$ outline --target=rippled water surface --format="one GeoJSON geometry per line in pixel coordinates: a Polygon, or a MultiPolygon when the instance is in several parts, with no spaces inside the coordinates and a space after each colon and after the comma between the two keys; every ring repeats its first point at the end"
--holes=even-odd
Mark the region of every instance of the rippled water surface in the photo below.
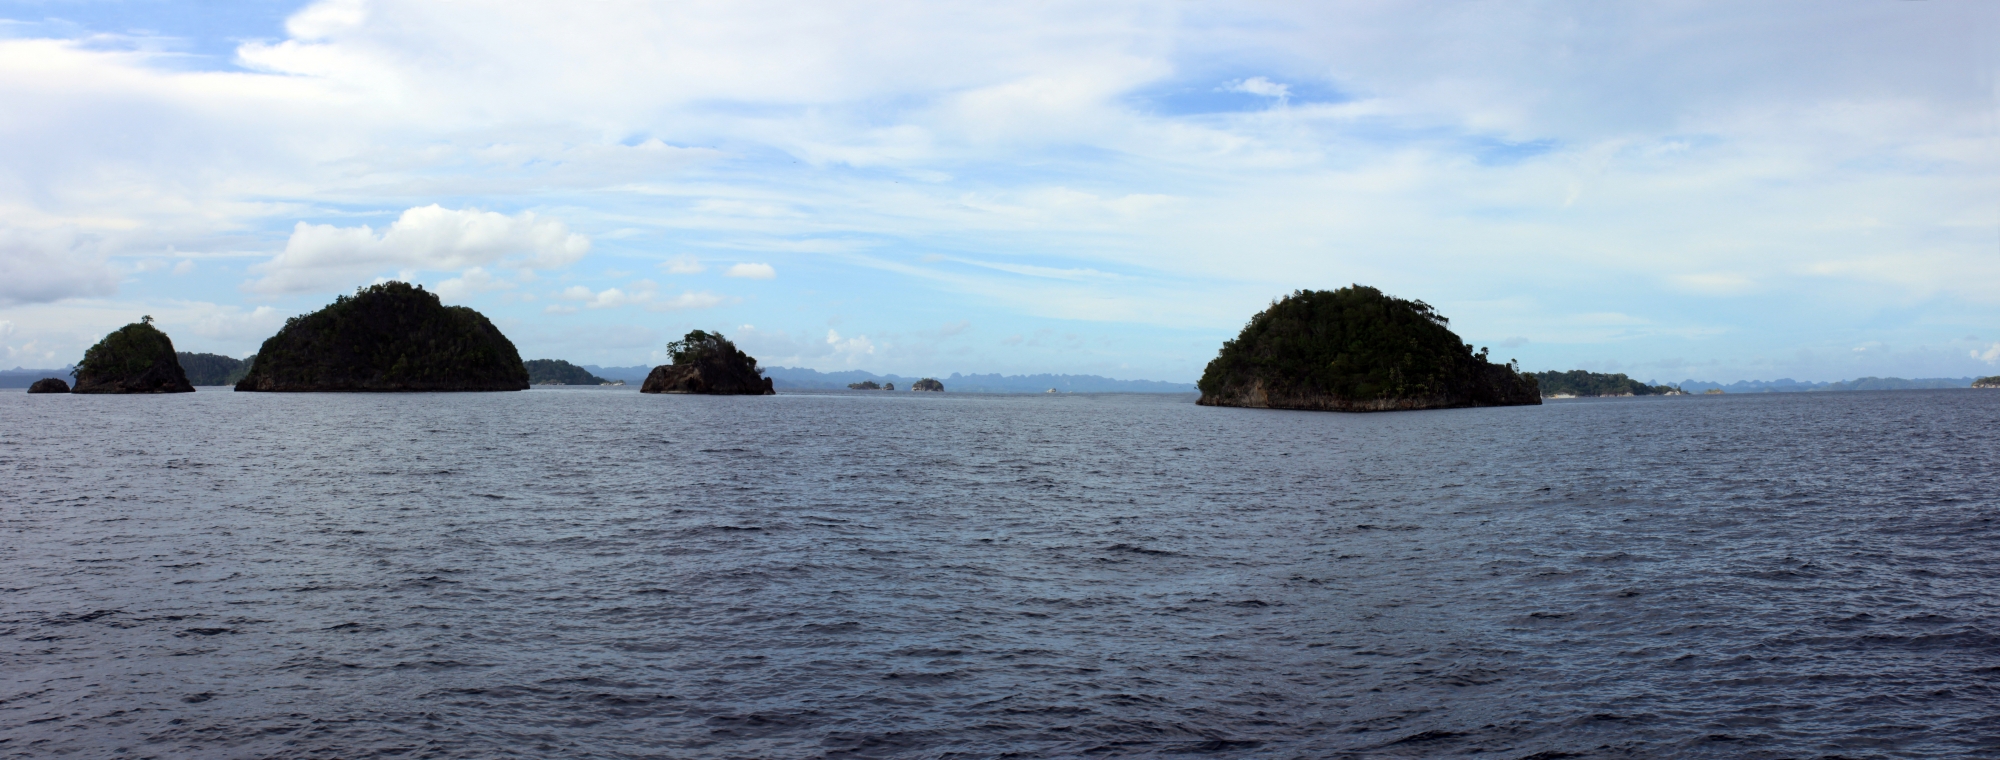
{"type": "Polygon", "coordinates": [[[1937,757],[2000,756],[2000,391],[1940,391],[1588,400],[1533,407],[1365,415],[1199,408],[1188,397],[833,394],[738,398],[666,397],[597,388],[461,395],[190,394],[148,397],[0,396],[0,757],[1036,757],[1200,753],[1251,757],[1937,757]]]}

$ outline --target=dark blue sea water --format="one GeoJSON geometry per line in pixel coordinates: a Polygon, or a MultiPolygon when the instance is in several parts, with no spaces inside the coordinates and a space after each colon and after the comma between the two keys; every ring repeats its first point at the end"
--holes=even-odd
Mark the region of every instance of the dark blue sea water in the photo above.
{"type": "Polygon", "coordinates": [[[595,389],[440,395],[191,394],[141,397],[0,395],[0,757],[1020,757],[1208,755],[1251,757],[1962,757],[2000,754],[2000,393],[1968,390],[1583,400],[1533,407],[1360,415],[1203,408],[1184,397],[849,393],[711,399],[595,389]]]}

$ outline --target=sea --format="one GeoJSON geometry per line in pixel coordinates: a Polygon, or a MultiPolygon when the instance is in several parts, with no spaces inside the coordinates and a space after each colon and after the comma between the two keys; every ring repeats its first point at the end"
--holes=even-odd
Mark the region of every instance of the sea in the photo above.
{"type": "Polygon", "coordinates": [[[837,392],[725,397],[643,395],[628,387],[471,394],[240,394],[217,388],[161,397],[0,394],[0,758],[1055,758],[1059,757],[1952,758],[2000,756],[2000,391],[1953,390],[1582,399],[1525,407],[1354,414],[1196,407],[1189,395],[997,395],[837,392]]]}

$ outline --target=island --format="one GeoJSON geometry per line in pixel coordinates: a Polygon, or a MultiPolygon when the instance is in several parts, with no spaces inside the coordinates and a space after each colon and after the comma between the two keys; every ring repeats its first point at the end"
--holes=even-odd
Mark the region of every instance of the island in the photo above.
{"type": "Polygon", "coordinates": [[[1408,410],[1541,404],[1536,378],[1519,372],[1517,363],[1495,364],[1488,361],[1486,348],[1476,352],[1448,328],[1449,320],[1424,302],[1388,296],[1376,288],[1355,285],[1332,291],[1298,290],[1253,317],[1235,340],[1226,341],[1197,384],[1200,405],[1352,412],[1408,410]]]}
{"type": "Polygon", "coordinates": [[[250,362],[218,354],[204,353],[176,352],[177,359],[193,386],[229,386],[238,382],[249,372],[250,362]]]}
{"type": "Polygon", "coordinates": [[[142,394],[195,392],[178,361],[170,338],[152,325],[153,317],[145,316],[138,322],[127,325],[111,333],[87,351],[74,370],[76,382],[70,392],[80,394],[142,394]]]}
{"type": "Polygon", "coordinates": [[[944,392],[944,385],[939,381],[935,379],[926,377],[911,384],[910,390],[922,392],[944,392]]]}
{"type": "Polygon", "coordinates": [[[739,349],[719,332],[694,330],[666,347],[673,363],[654,367],[641,387],[641,393],[733,395],[775,395],[772,380],[762,376],[756,360],[739,349]]]}
{"type": "Polygon", "coordinates": [[[2000,389],[2000,375],[1979,378],[1975,380],[1971,387],[1976,388],[2000,389]]]}
{"type": "Polygon", "coordinates": [[[580,367],[563,360],[537,359],[524,362],[529,378],[529,382],[534,385],[589,385],[593,386],[612,385],[612,382],[596,376],[580,367]]]}
{"type": "Polygon", "coordinates": [[[514,345],[481,313],[463,306],[444,306],[436,295],[417,285],[395,281],[359,288],[353,296],[340,296],[330,305],[314,313],[291,318],[281,330],[263,343],[246,376],[234,386],[237,391],[274,392],[405,392],[512,391],[528,389],[528,374],[514,345]]]}
{"type": "Polygon", "coordinates": [[[881,385],[872,380],[865,380],[860,382],[847,384],[849,389],[858,390],[882,390],[881,385]]]}
{"type": "Polygon", "coordinates": [[[37,380],[32,383],[26,391],[31,394],[47,394],[54,393],[67,394],[71,392],[70,386],[64,381],[59,378],[50,377],[37,380]]]}
{"type": "Polygon", "coordinates": [[[1538,384],[1541,395],[1545,398],[1601,397],[1616,396],[1687,395],[1680,387],[1667,385],[1648,385],[1635,380],[1622,373],[1610,374],[1588,372],[1583,370],[1572,370],[1567,372],[1549,371],[1532,373],[1538,384]]]}

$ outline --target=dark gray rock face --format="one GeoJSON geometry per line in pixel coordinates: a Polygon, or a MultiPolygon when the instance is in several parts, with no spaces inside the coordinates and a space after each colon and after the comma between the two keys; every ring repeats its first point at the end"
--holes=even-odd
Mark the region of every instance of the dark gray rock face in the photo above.
{"type": "Polygon", "coordinates": [[[111,333],[87,351],[75,371],[76,383],[71,392],[81,394],[140,394],[194,392],[179,362],[170,339],[151,324],[151,318],[147,317],[111,333]]]}
{"type": "Polygon", "coordinates": [[[51,377],[37,380],[28,388],[27,393],[33,394],[56,393],[66,394],[71,392],[70,386],[63,380],[51,377]]]}

